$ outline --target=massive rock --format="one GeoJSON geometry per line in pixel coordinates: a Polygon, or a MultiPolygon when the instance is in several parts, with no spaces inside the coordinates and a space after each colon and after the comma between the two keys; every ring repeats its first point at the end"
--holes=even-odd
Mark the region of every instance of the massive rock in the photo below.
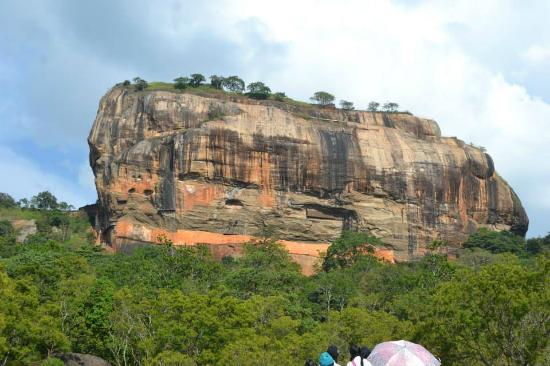
{"type": "Polygon", "coordinates": [[[101,241],[117,249],[141,243],[154,243],[162,233],[178,244],[207,243],[220,256],[239,251],[239,245],[266,226],[272,227],[298,261],[309,267],[320,252],[345,229],[366,231],[381,238],[397,260],[409,260],[421,255],[426,244],[437,238],[456,246],[479,227],[511,231],[524,236],[529,221],[516,194],[496,172],[491,157],[478,148],[468,145],[454,137],[442,137],[438,126],[434,121],[403,113],[377,113],[320,108],[296,103],[251,100],[242,96],[154,91],[136,92],[127,88],[115,87],[102,98],[96,119],[89,137],[90,163],[94,173],[98,196],[96,227],[101,241]]]}

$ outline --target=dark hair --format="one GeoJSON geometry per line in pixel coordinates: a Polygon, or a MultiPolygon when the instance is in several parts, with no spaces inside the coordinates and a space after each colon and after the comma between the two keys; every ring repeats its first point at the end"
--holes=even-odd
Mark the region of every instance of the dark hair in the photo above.
{"type": "Polygon", "coordinates": [[[336,363],[338,361],[339,353],[338,348],[334,345],[330,345],[327,350],[327,354],[328,352],[336,363]]]}
{"type": "Polygon", "coordinates": [[[371,352],[371,351],[367,346],[363,346],[360,348],[361,366],[363,366],[363,359],[367,359],[371,352]]]}
{"type": "Polygon", "coordinates": [[[310,358],[306,360],[305,365],[306,366],[316,366],[314,361],[310,358]]]}
{"type": "Polygon", "coordinates": [[[360,348],[358,345],[354,344],[350,344],[349,351],[350,355],[350,359],[353,360],[355,357],[360,356],[360,348]]]}

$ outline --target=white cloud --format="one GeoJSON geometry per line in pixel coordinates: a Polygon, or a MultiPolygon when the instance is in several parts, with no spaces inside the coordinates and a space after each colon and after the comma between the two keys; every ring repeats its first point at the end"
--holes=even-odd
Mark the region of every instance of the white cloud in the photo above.
{"type": "Polygon", "coordinates": [[[19,156],[7,147],[0,146],[0,172],[2,172],[2,178],[0,181],[0,192],[4,192],[8,193],[17,199],[24,198],[29,198],[39,192],[47,190],[51,192],[60,200],[65,201],[78,207],[95,201],[89,190],[76,186],[69,180],[49,172],[28,159],[19,156]]]}
{"type": "Polygon", "coordinates": [[[526,50],[521,54],[522,59],[527,62],[534,64],[544,64],[550,62],[550,46],[532,45],[526,50]]]}

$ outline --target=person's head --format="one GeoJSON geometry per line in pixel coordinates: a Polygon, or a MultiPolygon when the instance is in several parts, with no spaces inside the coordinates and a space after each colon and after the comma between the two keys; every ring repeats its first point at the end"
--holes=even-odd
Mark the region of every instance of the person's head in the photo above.
{"type": "Polygon", "coordinates": [[[366,346],[362,346],[360,349],[360,354],[361,358],[368,358],[371,352],[371,350],[366,346]]]}
{"type": "Polygon", "coordinates": [[[336,363],[337,362],[339,357],[339,353],[338,348],[334,345],[330,345],[327,350],[327,354],[328,352],[336,363]]]}
{"type": "Polygon", "coordinates": [[[316,366],[313,360],[311,359],[307,359],[305,363],[305,366],[316,366]]]}
{"type": "Polygon", "coordinates": [[[331,355],[327,352],[323,352],[320,356],[319,361],[319,365],[322,366],[333,366],[334,364],[334,360],[331,355]]]}
{"type": "Polygon", "coordinates": [[[349,351],[351,360],[353,360],[355,357],[360,356],[360,348],[359,346],[355,344],[351,344],[349,348],[349,351]]]}

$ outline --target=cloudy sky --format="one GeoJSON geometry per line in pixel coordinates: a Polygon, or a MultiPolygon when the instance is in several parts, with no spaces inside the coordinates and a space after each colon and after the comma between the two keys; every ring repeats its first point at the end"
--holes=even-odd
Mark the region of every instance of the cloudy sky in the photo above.
{"type": "Polygon", "coordinates": [[[91,172],[88,166],[86,138],[96,113],[99,98],[115,83],[138,75],[147,80],[168,80],[195,72],[206,74],[238,74],[247,81],[260,80],[296,99],[306,100],[315,90],[326,90],[363,108],[371,100],[399,102],[403,109],[438,121],[444,134],[486,147],[494,159],[498,171],[514,188],[524,203],[531,221],[529,236],[540,235],[550,231],[550,29],[550,1],[473,0],[425,1],[418,0],[262,1],[254,0],[216,1],[149,1],[125,0],[64,1],[0,0],[0,190],[18,198],[27,197],[46,189],[76,206],[94,202],[96,197],[91,172]]]}

